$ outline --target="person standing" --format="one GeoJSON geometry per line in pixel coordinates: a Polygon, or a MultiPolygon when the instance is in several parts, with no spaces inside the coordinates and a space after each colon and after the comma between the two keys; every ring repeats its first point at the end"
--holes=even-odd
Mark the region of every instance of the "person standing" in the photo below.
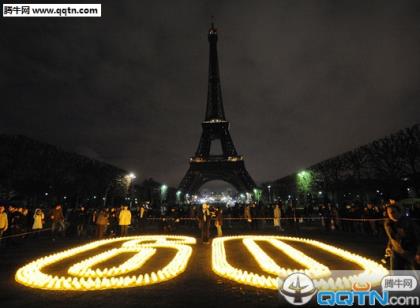
{"type": "MultiPolygon", "coordinates": [[[[12,235],[16,235],[22,233],[21,229],[20,229],[22,224],[21,222],[22,218],[22,214],[18,207],[16,208],[11,206],[9,207],[10,223],[10,231],[12,235]]],[[[15,238],[12,239],[15,244],[15,238]]]]}
{"type": "Polygon", "coordinates": [[[251,225],[252,230],[258,230],[258,222],[259,214],[260,206],[256,206],[258,205],[254,202],[251,204],[251,208],[250,208],[252,220],[251,225]]]}
{"type": "Polygon", "coordinates": [[[189,210],[189,219],[188,224],[195,228],[196,227],[195,220],[195,219],[197,216],[196,210],[197,211],[196,205],[190,205],[189,210]]]}
{"type": "MultiPolygon", "coordinates": [[[[23,233],[27,233],[30,229],[31,225],[31,220],[29,217],[29,210],[26,208],[20,208],[20,209],[22,216],[20,223],[21,223],[21,229],[23,233]]],[[[23,238],[24,238],[28,235],[24,234],[22,237],[23,238]]]]}
{"type": "Polygon", "coordinates": [[[324,227],[327,232],[331,231],[331,212],[330,208],[331,204],[329,202],[327,205],[323,207],[322,212],[321,214],[324,222],[324,227]]]}
{"type": "Polygon", "coordinates": [[[230,230],[232,227],[232,208],[228,206],[225,212],[225,213],[227,220],[227,226],[230,230]]]}
{"type": "Polygon", "coordinates": [[[274,208],[273,211],[273,221],[274,227],[278,233],[281,229],[282,231],[281,224],[281,209],[278,203],[276,203],[274,208]]]}
{"type": "Polygon", "coordinates": [[[76,211],[75,215],[76,229],[77,235],[79,238],[85,234],[86,232],[86,226],[88,217],[85,209],[84,206],[82,206],[76,211]]]}
{"type": "Polygon", "coordinates": [[[99,212],[95,209],[89,209],[88,213],[87,232],[89,237],[94,237],[96,233],[97,226],[96,224],[98,213],[99,212]]]}
{"type": "Polygon", "coordinates": [[[333,230],[341,229],[340,220],[338,209],[338,205],[339,206],[336,202],[336,204],[331,205],[331,226],[333,230]]]}
{"type": "Polygon", "coordinates": [[[171,207],[168,212],[166,219],[165,230],[165,232],[170,233],[174,232],[176,225],[179,221],[178,217],[178,213],[175,207],[171,207]]]}
{"type": "Polygon", "coordinates": [[[420,262],[420,231],[418,225],[405,215],[401,215],[401,211],[395,203],[395,201],[389,203],[386,208],[386,213],[388,217],[384,223],[384,228],[389,240],[385,255],[390,256],[390,268],[391,272],[398,270],[415,270],[419,268],[420,262]]]}
{"type": "Polygon", "coordinates": [[[219,207],[216,211],[215,226],[217,230],[217,235],[218,237],[222,237],[223,235],[222,229],[223,221],[223,210],[220,208],[219,207]]]}
{"type": "Polygon", "coordinates": [[[33,222],[32,229],[33,231],[37,231],[35,234],[36,237],[43,228],[44,222],[44,214],[42,210],[38,208],[37,208],[33,216],[33,222]]]}
{"type": "Polygon", "coordinates": [[[141,204],[138,209],[138,230],[141,231],[143,230],[145,226],[144,227],[145,221],[145,208],[143,204],[141,204]]]}
{"type": "Polygon", "coordinates": [[[128,228],[130,224],[131,226],[131,212],[128,208],[128,206],[123,206],[122,210],[120,212],[119,217],[120,235],[121,236],[127,236],[128,234],[128,228]]]}
{"type": "Polygon", "coordinates": [[[244,217],[246,220],[246,224],[247,222],[248,229],[251,229],[252,225],[252,222],[251,209],[249,204],[246,204],[244,208],[244,217]]]}
{"type": "Polygon", "coordinates": [[[201,234],[202,242],[206,244],[208,244],[209,238],[210,224],[211,218],[211,214],[209,210],[209,205],[205,203],[202,206],[202,208],[200,212],[199,210],[198,216],[199,226],[201,230],[201,234]]]}
{"type": "Polygon", "coordinates": [[[57,204],[55,208],[53,210],[51,215],[52,227],[53,242],[55,240],[55,236],[58,232],[59,233],[64,236],[65,225],[64,221],[64,217],[61,205],[57,204]]]}
{"type": "Polygon", "coordinates": [[[109,228],[108,232],[111,237],[117,237],[118,231],[118,224],[117,209],[115,208],[111,208],[109,213],[109,228]]]}
{"type": "Polygon", "coordinates": [[[105,209],[101,209],[97,215],[96,220],[96,235],[98,239],[102,239],[104,236],[106,232],[107,227],[109,220],[109,216],[105,209]]]}
{"type": "Polygon", "coordinates": [[[5,208],[4,206],[0,206],[0,246],[1,244],[1,239],[4,233],[8,228],[8,217],[6,211],[5,213],[5,208]]]}
{"type": "Polygon", "coordinates": [[[370,234],[377,235],[376,222],[376,218],[377,218],[374,206],[371,202],[369,202],[366,207],[365,210],[365,215],[364,215],[367,220],[367,229],[366,227],[368,234],[370,234]]]}

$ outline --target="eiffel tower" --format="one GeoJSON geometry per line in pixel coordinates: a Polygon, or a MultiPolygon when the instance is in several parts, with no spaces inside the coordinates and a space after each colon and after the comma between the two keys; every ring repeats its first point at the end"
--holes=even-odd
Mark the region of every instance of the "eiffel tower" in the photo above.
{"type": "Polygon", "coordinates": [[[229,132],[229,123],[225,117],[221,89],[217,51],[217,30],[214,26],[212,22],[208,34],[208,38],[210,50],[209,59],[208,87],[207,104],[205,119],[202,123],[202,135],[198,147],[194,156],[190,158],[190,167],[181,182],[178,188],[182,193],[196,193],[204,183],[214,180],[222,180],[228,182],[240,192],[250,192],[256,187],[255,183],[247,171],[245,167],[243,156],[238,155],[229,132]],[[222,155],[212,155],[210,151],[213,141],[220,142],[222,150],[222,155]]]}

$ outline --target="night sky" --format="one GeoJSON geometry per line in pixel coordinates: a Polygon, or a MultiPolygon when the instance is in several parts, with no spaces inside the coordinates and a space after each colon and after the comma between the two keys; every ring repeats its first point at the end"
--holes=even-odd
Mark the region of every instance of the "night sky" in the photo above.
{"type": "Polygon", "coordinates": [[[195,151],[199,141],[206,103],[208,59],[207,31],[213,14],[219,34],[219,61],[226,118],[231,122],[231,134],[238,152],[244,155],[247,169],[257,182],[275,179],[391,133],[420,121],[420,1],[196,1],[114,1],[101,0],[103,18],[0,18],[0,67],[1,113],[0,132],[11,134],[21,134],[108,162],[136,173],[140,179],[150,177],[176,186],[188,168],[188,159],[195,151]]]}

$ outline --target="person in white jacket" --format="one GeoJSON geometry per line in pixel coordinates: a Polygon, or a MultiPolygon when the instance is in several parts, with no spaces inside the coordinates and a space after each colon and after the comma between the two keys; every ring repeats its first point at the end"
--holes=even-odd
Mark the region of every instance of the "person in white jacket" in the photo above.
{"type": "Polygon", "coordinates": [[[127,206],[123,206],[122,210],[120,212],[119,217],[120,235],[121,236],[127,236],[128,234],[128,228],[130,224],[131,226],[131,212],[128,208],[127,206]]]}

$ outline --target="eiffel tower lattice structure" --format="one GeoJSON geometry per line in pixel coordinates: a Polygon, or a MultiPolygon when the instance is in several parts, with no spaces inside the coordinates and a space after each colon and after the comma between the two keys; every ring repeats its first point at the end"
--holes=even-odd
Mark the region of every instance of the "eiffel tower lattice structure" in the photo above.
{"type": "Polygon", "coordinates": [[[217,51],[217,30],[212,23],[208,33],[208,39],[210,48],[207,105],[205,119],[202,123],[202,135],[198,147],[194,156],[190,158],[190,167],[181,182],[178,188],[182,193],[195,194],[201,186],[207,182],[214,180],[222,180],[228,182],[240,192],[250,192],[257,186],[247,171],[245,167],[243,156],[238,155],[229,132],[229,122],[226,120],[223,105],[217,51]],[[222,155],[215,155],[210,152],[212,145],[215,141],[221,143],[222,155]]]}

